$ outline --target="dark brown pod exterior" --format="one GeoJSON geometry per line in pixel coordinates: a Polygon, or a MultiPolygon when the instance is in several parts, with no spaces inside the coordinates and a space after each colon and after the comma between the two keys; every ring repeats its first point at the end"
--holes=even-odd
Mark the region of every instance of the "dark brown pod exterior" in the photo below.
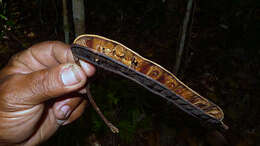
{"type": "Polygon", "coordinates": [[[175,76],[167,70],[158,64],[143,57],[137,53],[122,44],[110,39],[101,36],[95,35],[86,34],[80,36],[75,39],[71,49],[75,57],[88,61],[93,64],[110,71],[114,72],[130,79],[138,83],[146,88],[150,91],[158,95],[175,104],[175,105],[189,114],[199,119],[204,123],[225,129],[227,129],[227,127],[222,121],[224,117],[224,114],[220,107],[203,97],[194,91],[182,82],[175,76]]]}

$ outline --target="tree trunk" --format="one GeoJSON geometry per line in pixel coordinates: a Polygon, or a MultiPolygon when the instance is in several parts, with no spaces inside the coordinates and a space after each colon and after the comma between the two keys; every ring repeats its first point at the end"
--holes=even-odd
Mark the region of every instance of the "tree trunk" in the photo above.
{"type": "Polygon", "coordinates": [[[76,37],[80,35],[85,33],[85,9],[84,0],[72,0],[73,17],[74,24],[75,36],[76,37]]]}
{"type": "Polygon", "coordinates": [[[70,43],[69,40],[69,30],[70,32],[69,28],[68,15],[67,5],[67,1],[65,0],[62,1],[63,5],[63,18],[64,32],[65,41],[68,45],[70,43]]]}
{"type": "Polygon", "coordinates": [[[179,71],[181,63],[182,57],[183,52],[184,50],[187,46],[189,39],[189,34],[191,30],[192,24],[192,15],[194,12],[194,1],[196,0],[188,0],[186,11],[186,13],[184,17],[183,24],[181,29],[181,33],[179,45],[179,48],[176,54],[177,54],[176,56],[175,73],[177,75],[179,71]]]}

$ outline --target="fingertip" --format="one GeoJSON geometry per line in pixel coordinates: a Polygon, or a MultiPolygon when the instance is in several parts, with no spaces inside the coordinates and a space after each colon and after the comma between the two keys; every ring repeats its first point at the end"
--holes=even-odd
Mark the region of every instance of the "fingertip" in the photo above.
{"type": "Polygon", "coordinates": [[[81,103],[83,99],[80,97],[61,97],[63,98],[58,98],[55,103],[53,107],[55,115],[58,120],[67,120],[69,117],[72,111],[81,103]]]}
{"type": "Polygon", "coordinates": [[[65,122],[61,125],[66,125],[71,123],[77,119],[82,115],[84,111],[86,106],[87,106],[87,100],[83,100],[77,107],[77,109],[76,107],[74,111],[71,111],[73,112],[69,115],[71,116],[65,121],[67,122],[65,122]]]}
{"type": "Polygon", "coordinates": [[[58,118],[63,119],[67,119],[70,115],[72,110],[71,110],[70,106],[66,105],[64,105],[60,108],[59,112],[59,116],[61,116],[58,118]]]}
{"type": "Polygon", "coordinates": [[[81,66],[88,77],[90,77],[94,75],[95,71],[96,70],[94,66],[90,64],[89,63],[82,60],[79,60],[81,66]]]}
{"type": "Polygon", "coordinates": [[[63,98],[56,102],[53,107],[55,116],[58,124],[61,125],[65,125],[68,123],[70,123],[79,117],[83,112],[87,102],[83,98],[79,97],[72,97],[70,98],[63,98]]]}
{"type": "Polygon", "coordinates": [[[84,73],[80,67],[78,65],[74,64],[65,64],[61,69],[61,74],[60,76],[63,83],[67,88],[72,87],[76,85],[81,84],[86,82],[86,77],[84,73]]]}

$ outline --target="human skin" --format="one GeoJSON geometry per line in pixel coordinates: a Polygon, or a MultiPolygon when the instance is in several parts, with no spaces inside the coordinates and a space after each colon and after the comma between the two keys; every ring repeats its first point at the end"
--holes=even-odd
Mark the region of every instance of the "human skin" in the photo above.
{"type": "Polygon", "coordinates": [[[83,88],[87,81],[87,78],[92,76],[96,69],[90,64],[86,62],[80,61],[80,67],[75,63],[69,46],[61,42],[55,41],[49,41],[47,42],[39,43],[13,56],[4,68],[0,70],[0,146],[10,145],[13,146],[19,145],[31,146],[36,145],[46,140],[57,131],[59,127],[70,123],[77,119],[83,112],[87,103],[88,102],[76,93],[83,88]]]}

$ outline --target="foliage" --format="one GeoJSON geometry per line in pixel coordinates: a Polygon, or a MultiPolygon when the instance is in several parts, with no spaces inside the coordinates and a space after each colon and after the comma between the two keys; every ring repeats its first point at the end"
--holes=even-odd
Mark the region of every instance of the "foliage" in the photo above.
{"type": "Polygon", "coordinates": [[[15,23],[14,22],[11,18],[10,20],[11,16],[11,15],[12,14],[8,13],[7,3],[6,1],[2,2],[1,0],[0,5],[0,31],[1,29],[0,36],[1,40],[4,37],[5,33],[5,31],[8,31],[14,28],[15,23]]]}

